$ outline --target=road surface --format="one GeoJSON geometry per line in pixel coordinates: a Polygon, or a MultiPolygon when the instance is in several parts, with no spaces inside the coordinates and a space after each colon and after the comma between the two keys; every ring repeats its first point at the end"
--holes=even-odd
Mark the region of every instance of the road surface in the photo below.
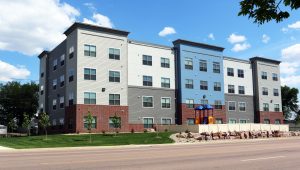
{"type": "Polygon", "coordinates": [[[56,149],[43,149],[8,151],[0,151],[0,169],[13,169],[32,170],[51,169],[55,170],[62,169],[98,169],[96,170],[114,169],[130,170],[151,169],[157,170],[164,169],[180,170],[195,169],[208,169],[231,170],[240,169],[253,170],[257,169],[262,170],[266,169],[275,170],[280,170],[284,169],[293,170],[300,170],[300,138],[285,138],[287,139],[257,140],[251,140],[238,142],[220,143],[191,144],[179,145],[174,144],[170,145],[133,146],[113,147],[66,148],[56,149]]]}

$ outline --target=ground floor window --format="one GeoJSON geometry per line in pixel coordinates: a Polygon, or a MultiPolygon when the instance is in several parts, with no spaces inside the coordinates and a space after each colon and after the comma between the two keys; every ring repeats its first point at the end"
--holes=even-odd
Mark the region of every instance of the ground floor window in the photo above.
{"type": "Polygon", "coordinates": [[[153,128],[154,118],[143,118],[144,128],[153,128]]]}
{"type": "Polygon", "coordinates": [[[222,124],[223,123],[222,118],[216,118],[215,121],[216,124],[222,124]]]}
{"type": "Polygon", "coordinates": [[[116,118],[115,122],[116,121],[115,123],[114,120],[115,117],[110,117],[109,120],[109,128],[121,128],[121,117],[116,117],[116,118]]]}
{"type": "Polygon", "coordinates": [[[276,119],[275,122],[275,124],[281,124],[281,123],[280,119],[276,119]]]}
{"type": "Polygon", "coordinates": [[[229,124],[236,124],[237,123],[236,119],[229,119],[229,124]]]}
{"type": "MultiPolygon", "coordinates": [[[[92,124],[91,127],[93,128],[97,128],[97,117],[95,116],[93,116],[92,124]]],[[[87,116],[85,116],[83,121],[84,123],[84,128],[87,129],[88,127],[87,116]]]]}
{"type": "Polygon", "coordinates": [[[195,123],[195,119],[193,118],[188,118],[187,120],[187,124],[190,125],[194,125],[195,123]]]}
{"type": "Polygon", "coordinates": [[[270,124],[270,120],[268,119],[264,119],[264,124],[270,124]]]}
{"type": "Polygon", "coordinates": [[[243,124],[247,123],[247,120],[243,119],[240,119],[240,123],[243,124]]]}
{"type": "Polygon", "coordinates": [[[172,121],[171,118],[162,118],[161,120],[161,124],[164,125],[170,125],[172,121]]]}

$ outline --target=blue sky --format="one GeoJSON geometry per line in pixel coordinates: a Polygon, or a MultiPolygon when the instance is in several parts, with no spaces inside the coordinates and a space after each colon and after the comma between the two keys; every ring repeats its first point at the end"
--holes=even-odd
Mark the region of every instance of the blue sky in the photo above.
{"type": "Polygon", "coordinates": [[[270,22],[260,26],[254,23],[246,17],[241,16],[237,16],[239,9],[239,1],[228,1],[212,0],[208,1],[190,0],[101,0],[94,1],[72,0],[45,0],[41,1],[31,0],[26,0],[22,1],[12,1],[0,2],[0,81],[4,82],[12,80],[33,81],[38,80],[39,68],[39,61],[37,56],[43,49],[50,50],[61,41],[64,39],[63,32],[75,21],[86,22],[128,31],[131,32],[128,38],[132,39],[172,46],[172,41],[179,38],[220,46],[225,48],[224,55],[227,56],[245,59],[255,56],[259,56],[266,57],[282,61],[281,68],[282,76],[282,83],[299,88],[300,84],[300,18],[299,11],[293,11],[290,18],[281,23],[270,22]],[[158,34],[165,29],[164,34],[158,34]]]}

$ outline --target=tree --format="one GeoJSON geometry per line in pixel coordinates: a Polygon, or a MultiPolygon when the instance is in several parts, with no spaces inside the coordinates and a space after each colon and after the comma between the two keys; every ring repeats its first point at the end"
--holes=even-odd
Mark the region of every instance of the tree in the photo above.
{"type": "Polygon", "coordinates": [[[285,119],[290,119],[292,115],[292,112],[296,113],[299,112],[298,102],[298,98],[297,96],[299,92],[297,88],[291,88],[287,86],[282,86],[281,89],[282,105],[282,109],[285,119]]]}
{"type": "Polygon", "coordinates": [[[297,10],[300,6],[300,1],[298,0],[243,0],[239,3],[241,8],[238,14],[240,16],[248,16],[248,18],[252,18],[254,19],[254,23],[263,24],[272,20],[275,20],[277,23],[282,21],[290,16],[289,12],[284,9],[289,8],[291,9],[289,10],[297,10]]]}
{"type": "Polygon", "coordinates": [[[115,132],[115,137],[117,134],[117,129],[120,128],[121,128],[121,118],[119,117],[115,114],[112,118],[111,116],[111,118],[115,132]]]}
{"type": "Polygon", "coordinates": [[[91,136],[92,125],[94,121],[94,117],[93,117],[91,112],[89,111],[88,110],[88,114],[85,120],[85,122],[87,125],[87,127],[86,127],[89,132],[89,141],[91,144],[92,140],[92,136],[91,138],[92,134],[91,136]]]}
{"type": "Polygon", "coordinates": [[[12,119],[7,119],[9,120],[7,124],[8,129],[11,133],[18,128],[17,124],[15,119],[11,118],[12,119]]]}
{"type": "Polygon", "coordinates": [[[31,121],[30,117],[29,119],[29,113],[28,115],[25,111],[23,118],[24,116],[23,120],[22,127],[26,129],[27,131],[28,136],[30,136],[31,121]]]}
{"type": "Polygon", "coordinates": [[[47,140],[47,127],[50,126],[50,122],[49,115],[47,113],[43,112],[44,113],[40,113],[39,118],[39,122],[40,126],[44,129],[45,135],[45,140],[47,140]]]}

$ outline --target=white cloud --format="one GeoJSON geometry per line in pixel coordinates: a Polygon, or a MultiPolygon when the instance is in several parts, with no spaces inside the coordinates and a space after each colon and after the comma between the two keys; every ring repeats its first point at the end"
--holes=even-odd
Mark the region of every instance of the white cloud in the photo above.
{"type": "Polygon", "coordinates": [[[158,35],[162,37],[164,37],[168,35],[175,34],[176,32],[174,28],[172,27],[163,27],[165,28],[161,31],[160,31],[158,35]]]}
{"type": "Polygon", "coordinates": [[[239,43],[235,44],[233,48],[231,50],[235,52],[243,51],[251,47],[251,45],[249,43],[245,42],[243,43],[239,43]]]}
{"type": "Polygon", "coordinates": [[[270,37],[268,35],[264,34],[263,33],[262,40],[263,43],[268,43],[270,39],[270,37]]]}
{"type": "Polygon", "coordinates": [[[295,44],[291,46],[281,50],[282,59],[285,61],[294,62],[299,62],[300,64],[299,58],[300,60],[300,44],[295,44]]]}
{"type": "Polygon", "coordinates": [[[298,21],[292,24],[288,25],[288,28],[293,29],[300,29],[300,21],[298,21]]]}
{"type": "Polygon", "coordinates": [[[2,50],[17,51],[24,54],[29,55],[35,55],[40,53],[44,49],[51,49],[66,37],[61,33],[68,27],[76,20],[76,17],[80,15],[79,11],[72,6],[66,3],[63,3],[58,0],[45,0],[41,1],[33,0],[21,0],[17,1],[0,1],[0,49],[2,50]]]}
{"type": "Polygon", "coordinates": [[[87,7],[92,11],[95,12],[96,10],[96,8],[93,3],[84,3],[83,5],[87,7]]]}
{"type": "Polygon", "coordinates": [[[214,40],[215,40],[214,34],[212,33],[211,32],[208,36],[209,39],[214,40]]]}
{"type": "Polygon", "coordinates": [[[228,42],[230,42],[232,44],[238,43],[242,43],[242,42],[246,41],[246,37],[243,35],[237,35],[233,33],[227,38],[228,42]]]}
{"type": "Polygon", "coordinates": [[[284,61],[284,63],[283,61],[280,65],[280,70],[281,74],[289,75],[293,75],[296,74],[297,70],[298,71],[299,64],[297,63],[293,63],[284,61]]]}
{"type": "Polygon", "coordinates": [[[93,20],[92,20],[85,18],[83,19],[83,23],[92,24],[92,25],[96,25],[104,27],[113,28],[114,26],[114,25],[108,17],[103,15],[99,13],[94,13],[92,17],[93,20]]]}
{"type": "Polygon", "coordinates": [[[300,75],[290,75],[292,76],[281,77],[281,85],[285,85],[293,87],[299,87],[300,81],[300,75]]]}
{"type": "Polygon", "coordinates": [[[283,27],[281,30],[283,33],[287,33],[288,32],[288,28],[283,27]]]}
{"type": "Polygon", "coordinates": [[[30,75],[30,71],[28,70],[23,66],[15,66],[8,63],[4,62],[0,60],[0,81],[7,82],[7,81],[11,81],[15,79],[25,79],[30,75]]]}

